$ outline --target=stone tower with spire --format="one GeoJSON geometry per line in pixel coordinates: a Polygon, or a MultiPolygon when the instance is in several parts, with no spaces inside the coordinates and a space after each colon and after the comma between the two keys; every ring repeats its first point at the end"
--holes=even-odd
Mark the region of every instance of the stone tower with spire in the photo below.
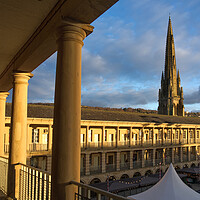
{"type": "Polygon", "coordinates": [[[161,82],[161,89],[159,89],[159,103],[158,112],[159,114],[172,115],[184,116],[183,93],[183,89],[180,85],[180,77],[179,70],[177,74],[176,66],[175,49],[174,40],[171,21],[170,16],[169,19],[168,27],[166,44],[165,61],[165,67],[164,74],[162,71],[161,82]]]}

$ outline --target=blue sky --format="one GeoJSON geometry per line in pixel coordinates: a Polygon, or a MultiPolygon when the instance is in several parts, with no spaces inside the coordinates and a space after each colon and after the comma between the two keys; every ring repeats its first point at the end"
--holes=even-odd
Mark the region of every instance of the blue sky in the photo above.
{"type": "MultiPolygon", "coordinates": [[[[85,39],[84,43],[82,59],[82,105],[110,107],[127,107],[151,109],[157,109],[158,91],[160,84],[161,73],[164,68],[165,45],[169,14],[171,15],[175,44],[177,68],[180,70],[181,84],[183,86],[185,110],[190,111],[196,111],[200,110],[200,15],[200,0],[143,0],[139,1],[133,0],[121,0],[94,22],[92,24],[95,28],[93,33],[85,39]]],[[[55,71],[56,65],[56,53],[33,71],[34,76],[29,83],[29,102],[54,102],[54,97],[55,71]]]]}

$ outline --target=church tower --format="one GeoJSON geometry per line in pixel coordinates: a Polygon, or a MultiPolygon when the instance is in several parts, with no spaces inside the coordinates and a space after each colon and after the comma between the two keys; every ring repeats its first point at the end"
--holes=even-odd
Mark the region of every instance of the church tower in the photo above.
{"type": "Polygon", "coordinates": [[[159,89],[159,103],[158,112],[159,114],[184,116],[183,93],[183,89],[180,85],[180,77],[179,70],[177,74],[176,66],[175,49],[174,40],[171,21],[170,16],[169,18],[168,28],[167,35],[166,45],[165,60],[165,67],[164,74],[162,71],[161,80],[161,89],[159,89]]]}

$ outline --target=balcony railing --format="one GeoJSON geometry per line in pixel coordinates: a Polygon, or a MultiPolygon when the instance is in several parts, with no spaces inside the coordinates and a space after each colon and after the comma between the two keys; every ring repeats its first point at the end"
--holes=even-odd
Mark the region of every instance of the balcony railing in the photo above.
{"type": "Polygon", "coordinates": [[[85,175],[85,167],[80,167],[80,174],[81,176],[85,175]]]}
{"type": "Polygon", "coordinates": [[[143,141],[143,146],[147,147],[148,146],[152,146],[152,140],[145,140],[147,141],[143,141]]]}
{"type": "Polygon", "coordinates": [[[172,158],[170,157],[166,157],[165,160],[165,164],[170,164],[172,162],[172,158]]]}
{"type": "Polygon", "coordinates": [[[135,147],[134,146],[136,147],[141,146],[141,141],[137,140],[131,142],[131,146],[135,147]]]}
{"type": "Polygon", "coordinates": [[[29,144],[29,151],[31,152],[44,151],[48,151],[48,145],[46,144],[29,144]]]}
{"type": "Polygon", "coordinates": [[[106,172],[111,172],[116,171],[116,164],[107,164],[106,167],[106,172]]]}
{"type": "Polygon", "coordinates": [[[5,153],[9,153],[9,142],[8,144],[4,144],[4,151],[5,153]]]}
{"type": "Polygon", "coordinates": [[[130,143],[129,141],[119,141],[118,145],[121,147],[129,147],[130,143]]]}
{"type": "Polygon", "coordinates": [[[173,144],[180,144],[180,143],[179,139],[174,139],[173,142],[173,144]]]}
{"type": "Polygon", "coordinates": [[[171,139],[166,139],[165,141],[164,139],[163,145],[171,145],[171,139]]]}
{"type": "Polygon", "coordinates": [[[187,139],[183,139],[179,142],[181,142],[181,144],[187,144],[187,139]]]}
{"type": "Polygon", "coordinates": [[[190,138],[190,144],[191,144],[195,143],[195,139],[194,138],[190,138]]]}
{"type": "Polygon", "coordinates": [[[86,148],[86,143],[81,143],[81,147],[82,149],[86,148]]]}
{"type": "Polygon", "coordinates": [[[157,159],[155,159],[155,163],[156,165],[163,164],[163,159],[161,158],[157,159]]]}
{"type": "Polygon", "coordinates": [[[142,166],[142,161],[133,161],[133,168],[135,169],[143,167],[142,166]]]}
{"type": "Polygon", "coordinates": [[[196,159],[196,155],[192,154],[190,156],[190,161],[195,161],[196,159]]]}
{"type": "Polygon", "coordinates": [[[88,144],[88,148],[100,148],[102,146],[101,143],[102,142],[89,142],[88,144]]]}
{"type": "Polygon", "coordinates": [[[160,138],[159,140],[155,140],[155,144],[153,145],[160,146],[162,145],[162,140],[160,138]]]}
{"type": "Polygon", "coordinates": [[[188,160],[188,156],[183,154],[183,158],[182,156],[183,162],[187,162],[188,160]]]}
{"type": "Polygon", "coordinates": [[[151,160],[146,160],[144,161],[145,167],[149,167],[153,166],[153,161],[151,160]]]}
{"type": "MultiPolygon", "coordinates": [[[[29,199],[38,200],[51,200],[51,174],[48,173],[26,165],[20,164],[16,164],[14,168],[15,172],[15,197],[20,200],[31,200],[29,199]]],[[[74,199],[83,200],[88,199],[107,200],[127,200],[127,198],[119,196],[103,190],[84,184],[73,181],[71,181],[62,185],[64,186],[73,185],[77,186],[77,191],[74,195],[74,199]]],[[[0,158],[0,189],[3,190],[3,188],[7,188],[7,183],[3,185],[2,167],[4,164],[2,166],[2,162],[3,162],[7,163],[7,159],[3,158],[0,158]]],[[[7,177],[7,176],[4,175],[4,176],[7,182],[7,177]]]]}
{"type": "Polygon", "coordinates": [[[175,163],[179,163],[180,161],[180,157],[177,155],[174,156],[174,161],[175,163]]]}
{"type": "Polygon", "coordinates": [[[97,174],[102,172],[100,171],[102,171],[100,166],[92,166],[91,164],[90,169],[90,174],[97,174]]]}
{"type": "Polygon", "coordinates": [[[74,185],[78,187],[77,191],[78,191],[75,195],[75,200],[91,200],[89,199],[96,200],[127,200],[127,198],[125,197],[120,196],[103,190],[93,187],[92,186],[81,183],[76,182],[74,181],[70,181],[70,182],[65,184],[65,185],[69,185],[70,184],[74,185]]]}
{"type": "Polygon", "coordinates": [[[116,142],[110,141],[112,142],[106,142],[104,143],[104,147],[116,147],[116,142]]]}
{"type": "Polygon", "coordinates": [[[120,169],[122,170],[126,170],[130,169],[130,163],[128,162],[124,162],[126,163],[120,163],[120,169]]]}
{"type": "Polygon", "coordinates": [[[8,169],[8,158],[0,157],[0,189],[3,193],[7,194],[7,185],[8,169]]]}

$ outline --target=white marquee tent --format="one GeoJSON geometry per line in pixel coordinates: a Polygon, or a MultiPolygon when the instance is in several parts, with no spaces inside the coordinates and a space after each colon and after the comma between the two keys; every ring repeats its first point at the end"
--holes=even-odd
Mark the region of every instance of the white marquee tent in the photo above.
{"type": "Polygon", "coordinates": [[[200,200],[200,194],[195,191],[186,185],[179,177],[174,168],[172,164],[170,164],[169,168],[162,179],[155,185],[151,188],[146,191],[143,192],[135,195],[129,196],[128,199],[143,200],[200,200]]]}

